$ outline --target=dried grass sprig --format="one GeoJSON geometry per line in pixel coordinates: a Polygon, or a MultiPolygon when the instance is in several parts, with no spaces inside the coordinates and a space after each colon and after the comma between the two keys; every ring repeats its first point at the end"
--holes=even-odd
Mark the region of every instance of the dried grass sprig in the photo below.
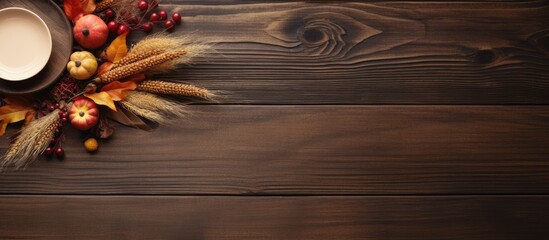
{"type": "Polygon", "coordinates": [[[0,170],[8,167],[12,167],[16,169],[23,168],[27,166],[37,159],[40,154],[46,149],[54,135],[56,130],[61,123],[59,114],[59,110],[55,110],[44,117],[34,120],[21,130],[19,135],[14,142],[9,148],[0,165],[0,170]]]}
{"type": "Polygon", "coordinates": [[[126,109],[141,117],[160,124],[172,124],[179,118],[189,115],[189,114],[184,105],[174,101],[166,99],[157,95],[140,91],[130,91],[125,99],[120,102],[126,109]]]}
{"type": "Polygon", "coordinates": [[[181,83],[171,82],[152,80],[147,80],[138,84],[137,90],[145,91],[150,93],[159,94],[179,96],[200,98],[210,100],[216,96],[211,92],[204,88],[197,87],[193,85],[181,83]]]}
{"type": "Polygon", "coordinates": [[[132,46],[128,56],[130,56],[133,54],[138,54],[149,51],[154,50],[160,50],[165,51],[178,49],[190,41],[185,37],[172,37],[162,33],[163,34],[153,34],[146,37],[138,42],[132,46]]]}
{"type": "Polygon", "coordinates": [[[186,51],[186,54],[174,59],[158,65],[149,69],[149,73],[162,73],[170,71],[177,69],[179,65],[186,64],[191,64],[192,60],[200,56],[204,56],[211,51],[211,45],[204,43],[193,43],[191,44],[185,44],[178,49],[186,51]]]}

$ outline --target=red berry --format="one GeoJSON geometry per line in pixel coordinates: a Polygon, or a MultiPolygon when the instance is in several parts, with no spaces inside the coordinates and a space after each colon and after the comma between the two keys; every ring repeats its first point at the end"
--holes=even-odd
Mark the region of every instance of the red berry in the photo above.
{"type": "Polygon", "coordinates": [[[54,111],[55,110],[55,106],[53,105],[51,105],[47,108],[51,111],[54,111]]]}
{"type": "Polygon", "coordinates": [[[160,16],[156,13],[152,13],[150,16],[150,21],[153,22],[158,21],[160,20],[160,16]]]}
{"type": "Polygon", "coordinates": [[[177,12],[176,12],[172,14],[172,18],[175,22],[176,23],[180,23],[182,18],[181,14],[177,12]]]}
{"type": "Polygon", "coordinates": [[[64,151],[61,147],[57,147],[56,149],[55,147],[55,155],[58,157],[63,157],[64,155],[64,151]]]}
{"type": "Polygon", "coordinates": [[[120,35],[130,32],[130,30],[129,26],[125,25],[126,24],[121,24],[118,28],[117,32],[118,34],[119,35],[120,35]]]}
{"type": "Polygon", "coordinates": [[[53,154],[53,148],[51,147],[47,147],[44,152],[45,155],[48,156],[52,156],[53,154]]]}
{"type": "Polygon", "coordinates": [[[168,16],[168,15],[167,11],[163,10],[162,10],[158,12],[158,14],[160,18],[160,20],[166,20],[168,16]]]}
{"type": "Polygon", "coordinates": [[[67,118],[66,117],[62,117],[61,119],[63,123],[67,121],[67,118]]]}
{"type": "Polygon", "coordinates": [[[54,106],[56,109],[60,107],[60,104],[59,103],[55,103],[54,106]]]}
{"type": "Polygon", "coordinates": [[[143,30],[148,33],[152,31],[153,27],[153,24],[149,22],[144,24],[143,23],[142,28],[143,30]]]}
{"type": "Polygon", "coordinates": [[[147,2],[143,0],[142,0],[138,2],[138,8],[142,11],[146,11],[148,8],[149,7],[147,2]]]}
{"type": "Polygon", "coordinates": [[[107,19],[112,19],[114,17],[115,13],[112,9],[107,9],[105,12],[105,17],[106,15],[107,19]]]}
{"type": "Polygon", "coordinates": [[[112,33],[116,33],[118,31],[119,25],[116,21],[110,21],[107,25],[110,32],[112,33]]]}
{"type": "Polygon", "coordinates": [[[172,20],[166,20],[164,23],[164,27],[167,29],[172,29],[175,25],[174,21],[172,20]]]}

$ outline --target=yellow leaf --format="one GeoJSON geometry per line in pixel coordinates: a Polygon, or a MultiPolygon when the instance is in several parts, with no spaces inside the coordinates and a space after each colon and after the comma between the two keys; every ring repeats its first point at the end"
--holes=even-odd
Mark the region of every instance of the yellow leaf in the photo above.
{"type": "Polygon", "coordinates": [[[34,111],[31,107],[23,105],[15,104],[15,103],[0,107],[0,136],[4,135],[6,128],[9,123],[13,123],[25,120],[25,124],[29,122],[33,119],[34,111]]]}
{"type": "Polygon", "coordinates": [[[114,81],[104,86],[101,90],[105,92],[111,96],[112,100],[116,101],[120,101],[126,98],[127,96],[126,91],[133,90],[137,89],[137,85],[136,83],[132,81],[122,82],[116,81],[114,81]]]}
{"type": "Polygon", "coordinates": [[[100,92],[96,93],[89,94],[87,93],[83,95],[93,100],[96,104],[100,105],[103,105],[108,107],[114,111],[117,111],[114,103],[113,100],[109,94],[105,92],[100,92]]]}
{"type": "Polygon", "coordinates": [[[107,47],[106,51],[107,59],[111,62],[115,63],[119,62],[122,58],[126,56],[128,52],[128,49],[126,43],[126,37],[128,33],[127,33],[120,35],[107,47]]]}

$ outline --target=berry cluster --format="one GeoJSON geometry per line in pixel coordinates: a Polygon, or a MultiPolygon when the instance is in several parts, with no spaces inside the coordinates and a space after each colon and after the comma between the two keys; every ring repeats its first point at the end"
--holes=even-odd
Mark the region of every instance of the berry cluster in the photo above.
{"type": "Polygon", "coordinates": [[[121,35],[136,30],[142,30],[147,33],[152,32],[154,24],[163,26],[166,30],[170,31],[174,29],[175,25],[180,23],[182,19],[181,13],[175,12],[171,14],[171,19],[168,19],[168,12],[164,10],[155,11],[158,7],[158,0],[140,0],[132,6],[114,6],[105,10],[101,15],[105,21],[111,34],[116,34],[121,35]]]}

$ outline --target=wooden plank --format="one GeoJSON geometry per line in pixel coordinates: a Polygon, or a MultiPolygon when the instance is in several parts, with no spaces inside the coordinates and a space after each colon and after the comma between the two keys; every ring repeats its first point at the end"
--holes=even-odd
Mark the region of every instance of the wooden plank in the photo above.
{"type": "Polygon", "coordinates": [[[294,104],[519,104],[549,104],[549,21],[545,21],[549,13],[548,1],[497,1],[436,1],[427,3],[414,1],[373,1],[369,3],[333,1],[301,2],[243,1],[202,1],[172,1],[173,5],[164,5],[166,9],[181,12],[184,16],[184,22],[175,35],[190,36],[198,41],[215,42],[218,54],[199,61],[192,66],[159,78],[180,81],[188,81],[211,89],[225,91],[226,97],[221,103],[294,104]]]}
{"type": "Polygon", "coordinates": [[[237,197],[85,197],[43,196],[22,197],[0,197],[0,238],[5,239],[211,239],[219,240],[232,239],[344,239],[348,240],[361,239],[437,240],[468,239],[502,240],[511,239],[548,239],[549,233],[545,219],[549,210],[549,197],[524,196],[510,197],[501,196],[487,197],[319,197],[237,197]]]}
{"type": "MultiPolygon", "coordinates": [[[[549,108],[542,106],[522,107],[464,106],[215,106],[194,106],[195,116],[173,127],[162,127],[154,133],[119,127],[113,139],[103,145],[98,154],[89,156],[81,147],[78,133],[70,131],[65,149],[68,157],[65,161],[49,160],[39,161],[23,172],[8,172],[0,175],[0,193],[103,194],[240,194],[250,195],[409,194],[530,194],[549,193],[549,108]]],[[[8,145],[4,138],[2,146],[8,145]]]]}

